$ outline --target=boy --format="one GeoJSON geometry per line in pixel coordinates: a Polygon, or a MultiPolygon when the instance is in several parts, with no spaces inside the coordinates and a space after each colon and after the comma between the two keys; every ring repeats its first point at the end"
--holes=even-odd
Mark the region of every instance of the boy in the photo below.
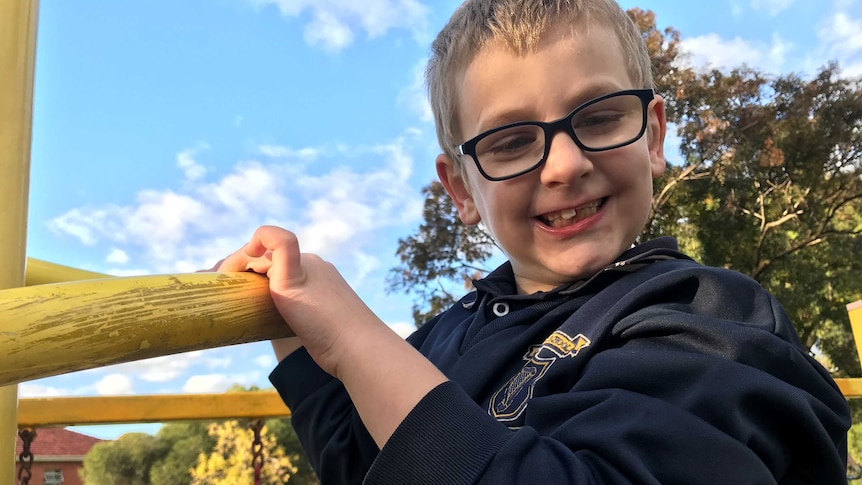
{"type": "Polygon", "coordinates": [[[634,483],[843,483],[849,413],[845,400],[822,367],[809,356],[777,302],[756,283],[738,273],[701,266],[676,251],[676,243],[667,237],[632,247],[648,216],[654,179],[664,172],[663,143],[666,129],[662,97],[653,94],[650,60],[636,27],[613,0],[469,0],[459,8],[433,44],[427,80],[443,153],[436,160],[438,175],[466,224],[483,223],[510,258],[449,310],[424,325],[404,342],[370,311],[330,264],[313,255],[301,254],[294,234],[272,226],[258,229],[247,245],[220,263],[219,271],[251,270],[269,275],[274,303],[298,337],[272,342],[280,363],[270,377],[293,413],[293,423],[323,483],[490,484],[634,483]]]}

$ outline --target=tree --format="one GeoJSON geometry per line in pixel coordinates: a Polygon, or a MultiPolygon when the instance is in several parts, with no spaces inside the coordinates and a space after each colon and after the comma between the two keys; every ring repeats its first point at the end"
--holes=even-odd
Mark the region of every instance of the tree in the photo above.
{"type": "Polygon", "coordinates": [[[494,239],[479,226],[468,226],[463,224],[442,185],[436,181],[422,189],[422,193],[426,198],[423,210],[424,221],[416,234],[400,240],[397,252],[401,263],[389,272],[388,286],[390,290],[416,293],[418,302],[413,306],[413,318],[418,326],[453,303],[459,295],[452,291],[453,287],[461,289],[488,269],[481,264],[491,256],[495,248],[494,239]]]}
{"type": "MultiPolygon", "coordinates": [[[[209,459],[216,451],[219,433],[210,434],[210,426],[220,426],[224,435],[225,422],[192,421],[164,424],[154,436],[139,433],[126,435],[114,442],[101,443],[85,457],[84,465],[85,483],[97,485],[104,484],[130,484],[187,485],[193,481],[193,472],[199,464],[199,458],[209,459]]],[[[274,449],[264,448],[264,457],[286,458],[293,468],[288,483],[299,485],[319,485],[319,481],[310,464],[289,421],[273,418],[265,421],[268,442],[274,449]]],[[[253,392],[262,390],[255,386],[248,388],[236,385],[227,392],[253,392]]],[[[238,426],[247,428],[248,420],[236,421],[238,426]]],[[[249,449],[243,453],[247,455],[251,453],[249,440],[249,449]]]]}
{"type": "MultiPolygon", "coordinates": [[[[252,456],[253,431],[235,419],[221,423],[212,423],[209,427],[209,435],[216,438],[216,445],[212,453],[199,455],[197,465],[192,472],[192,485],[250,485],[254,483],[254,471],[252,456]]],[[[274,484],[286,483],[296,470],[285,455],[283,448],[279,447],[274,438],[266,432],[265,425],[260,433],[261,450],[264,456],[260,470],[261,483],[274,484]]]]}
{"type": "Polygon", "coordinates": [[[782,301],[805,345],[827,352],[839,373],[859,372],[844,304],[859,297],[858,277],[862,206],[862,91],[859,82],[840,77],[838,65],[829,64],[810,81],[793,74],[772,79],[750,68],[740,68],[727,73],[713,71],[699,75],[675,100],[684,165],[671,167],[655,207],[656,217],[646,233],[662,232],[673,234],[690,243],[688,249],[706,264],[736,269],[755,279],[782,301]],[[679,231],[679,221],[685,221],[684,231],[679,231]]]}
{"type": "MultiPolygon", "coordinates": [[[[294,485],[319,485],[319,481],[296,434],[294,429],[286,419],[273,418],[265,420],[265,426],[269,433],[284,451],[285,455],[296,469],[290,478],[290,483],[294,485]]],[[[226,392],[258,392],[263,390],[255,386],[247,388],[239,385],[234,385],[226,392]]]]}
{"type": "Polygon", "coordinates": [[[147,485],[151,484],[150,471],[153,464],[166,455],[167,449],[156,437],[143,433],[128,433],[113,441],[102,442],[95,445],[85,457],[82,475],[84,482],[89,485],[147,485]]]}
{"type": "Polygon", "coordinates": [[[216,446],[216,441],[208,432],[209,423],[201,421],[182,423],[169,423],[162,426],[157,433],[156,436],[168,450],[165,456],[152,466],[150,474],[152,483],[163,485],[188,485],[192,479],[191,472],[196,465],[199,454],[209,454],[216,446]]]}

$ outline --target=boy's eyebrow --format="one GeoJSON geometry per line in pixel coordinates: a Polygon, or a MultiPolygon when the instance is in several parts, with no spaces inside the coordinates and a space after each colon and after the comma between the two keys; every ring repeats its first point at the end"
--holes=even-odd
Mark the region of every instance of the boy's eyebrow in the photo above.
{"type": "Polygon", "coordinates": [[[486,118],[480,119],[478,134],[495,128],[513,123],[527,121],[540,121],[530,114],[531,110],[530,106],[525,106],[507,110],[492,115],[486,118]]]}

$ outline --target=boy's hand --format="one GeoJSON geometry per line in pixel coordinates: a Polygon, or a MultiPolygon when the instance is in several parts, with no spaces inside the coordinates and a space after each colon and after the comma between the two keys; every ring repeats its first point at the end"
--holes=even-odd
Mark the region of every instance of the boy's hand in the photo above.
{"type": "MultiPolygon", "coordinates": [[[[378,324],[385,326],[365,305],[341,276],[333,265],[312,254],[301,254],[296,236],[287,230],[272,226],[263,226],[257,229],[246,245],[217,264],[213,270],[225,272],[250,270],[268,276],[271,294],[276,307],[312,357],[323,370],[339,378],[340,357],[350,353],[344,350],[352,339],[344,337],[347,329],[355,336],[365,328],[370,330],[378,324]]],[[[272,342],[277,354],[292,351],[299,346],[294,338],[272,342]]]]}

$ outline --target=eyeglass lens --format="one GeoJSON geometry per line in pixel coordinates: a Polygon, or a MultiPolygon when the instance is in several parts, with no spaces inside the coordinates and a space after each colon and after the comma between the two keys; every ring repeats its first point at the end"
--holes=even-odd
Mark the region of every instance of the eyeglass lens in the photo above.
{"type": "MultiPolygon", "coordinates": [[[[595,151],[623,145],[633,142],[640,136],[644,121],[644,109],[642,99],[634,94],[626,94],[612,97],[586,105],[577,111],[571,119],[571,126],[579,142],[584,148],[595,151]]],[[[490,177],[505,177],[528,169],[540,162],[546,154],[546,137],[548,144],[555,133],[545,134],[545,130],[542,126],[533,124],[523,124],[496,131],[481,139],[476,145],[475,152],[480,166],[490,177]]]]}

